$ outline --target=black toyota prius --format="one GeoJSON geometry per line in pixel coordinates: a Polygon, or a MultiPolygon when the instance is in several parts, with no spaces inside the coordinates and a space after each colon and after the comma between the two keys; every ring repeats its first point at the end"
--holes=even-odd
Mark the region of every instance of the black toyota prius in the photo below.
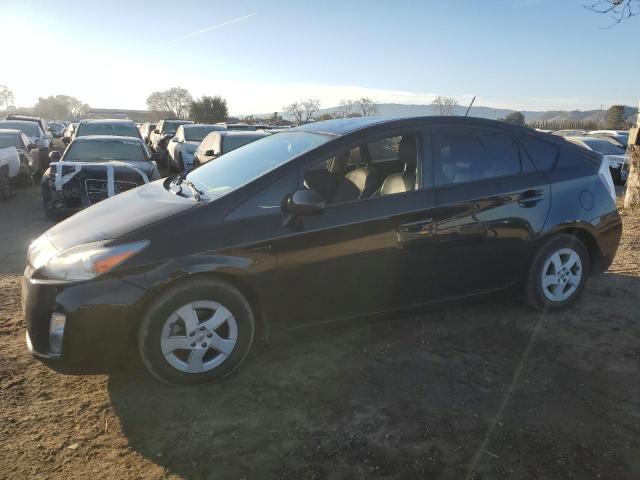
{"type": "Polygon", "coordinates": [[[460,117],[425,117],[398,119],[364,118],[318,122],[281,132],[232,151],[187,174],[152,182],[96,204],[48,230],[30,246],[23,287],[28,349],[57,371],[92,372],[91,359],[137,353],[151,373],[167,383],[191,384],[221,379],[240,366],[255,340],[310,325],[414,309],[516,288],[531,307],[541,310],[561,309],[576,301],[590,275],[606,270],[614,258],[622,231],[609,170],[601,156],[557,137],[500,122],[460,117]]]}

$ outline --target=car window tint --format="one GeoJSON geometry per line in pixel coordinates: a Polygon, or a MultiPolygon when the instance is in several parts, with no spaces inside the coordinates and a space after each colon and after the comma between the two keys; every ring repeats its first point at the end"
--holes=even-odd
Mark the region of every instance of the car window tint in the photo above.
{"type": "Polygon", "coordinates": [[[521,142],[528,155],[535,165],[538,171],[543,171],[550,170],[554,165],[558,156],[559,150],[553,145],[530,135],[526,135],[521,138],[521,142]]]}
{"type": "Polygon", "coordinates": [[[435,140],[436,162],[436,184],[441,185],[470,182],[499,177],[517,174],[521,172],[519,151],[513,139],[507,134],[497,131],[481,129],[455,129],[441,129],[437,134],[435,140]]]}

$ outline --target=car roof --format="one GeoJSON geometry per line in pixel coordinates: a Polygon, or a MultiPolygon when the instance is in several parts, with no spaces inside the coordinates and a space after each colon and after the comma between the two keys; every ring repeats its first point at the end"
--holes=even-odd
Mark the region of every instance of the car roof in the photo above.
{"type": "Polygon", "coordinates": [[[185,124],[181,126],[186,129],[190,128],[199,127],[213,127],[220,128],[221,126],[222,125],[214,124],[199,124],[201,123],[195,124],[185,124]]]}
{"type": "Polygon", "coordinates": [[[341,136],[371,127],[385,125],[390,127],[397,126],[409,126],[421,123],[436,123],[440,125],[453,124],[458,125],[494,127],[521,133],[528,133],[538,135],[549,135],[537,131],[528,127],[516,125],[500,121],[476,117],[450,116],[409,116],[407,117],[358,117],[341,119],[337,119],[315,122],[299,126],[288,130],[289,131],[301,131],[341,136]]]}
{"type": "Polygon", "coordinates": [[[140,138],[136,137],[125,136],[107,135],[90,135],[86,136],[77,137],[74,142],[99,141],[106,142],[129,142],[134,141],[137,143],[143,144],[143,142],[140,138]]]}
{"type": "Polygon", "coordinates": [[[31,125],[36,122],[31,121],[15,119],[2,119],[4,120],[0,120],[0,123],[9,122],[14,123],[27,125],[31,125]]]}
{"type": "Polygon", "coordinates": [[[586,135],[583,135],[579,136],[570,136],[564,137],[568,140],[584,141],[593,140],[597,140],[607,142],[612,144],[617,145],[616,143],[605,137],[592,136],[586,135]]]}
{"type": "Polygon", "coordinates": [[[111,124],[115,123],[120,124],[130,124],[135,125],[135,124],[132,120],[126,119],[84,119],[80,121],[80,123],[89,124],[104,124],[108,123],[111,124]]]}

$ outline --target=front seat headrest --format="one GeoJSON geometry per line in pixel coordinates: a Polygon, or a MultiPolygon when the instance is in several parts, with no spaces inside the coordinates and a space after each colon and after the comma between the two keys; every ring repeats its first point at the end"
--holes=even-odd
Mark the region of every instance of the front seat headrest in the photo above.
{"type": "Polygon", "coordinates": [[[404,172],[414,171],[417,164],[417,142],[415,136],[411,135],[403,137],[399,144],[398,149],[399,158],[400,162],[404,165],[404,172]]]}

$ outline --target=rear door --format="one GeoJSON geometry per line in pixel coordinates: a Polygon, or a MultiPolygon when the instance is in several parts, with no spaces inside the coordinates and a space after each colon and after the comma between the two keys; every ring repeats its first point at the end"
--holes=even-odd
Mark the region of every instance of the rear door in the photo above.
{"type": "Polygon", "coordinates": [[[542,229],[550,207],[550,187],[544,174],[537,171],[514,137],[507,130],[465,126],[440,127],[434,130],[433,140],[434,164],[434,176],[436,185],[437,263],[434,267],[443,273],[438,286],[441,296],[454,297],[503,288],[524,278],[533,252],[533,241],[542,229]]]}

